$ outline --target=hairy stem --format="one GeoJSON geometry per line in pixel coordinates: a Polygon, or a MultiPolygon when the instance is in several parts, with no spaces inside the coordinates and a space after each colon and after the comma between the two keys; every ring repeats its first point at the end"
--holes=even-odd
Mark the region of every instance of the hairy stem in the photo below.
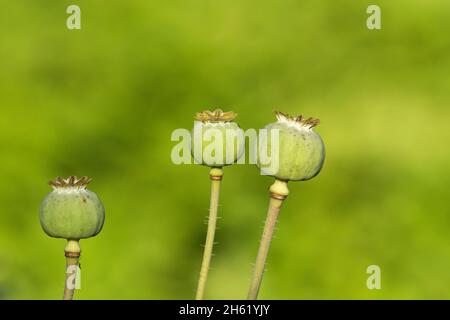
{"type": "Polygon", "coordinates": [[[204,296],[205,289],[214,243],[214,239],[216,227],[218,206],[220,189],[221,180],[223,175],[223,170],[220,168],[212,168],[210,171],[211,185],[210,208],[209,213],[207,234],[204,249],[202,264],[197,289],[196,296],[196,300],[202,300],[204,296]]]}
{"type": "Polygon", "coordinates": [[[73,300],[73,297],[76,286],[77,273],[79,268],[79,259],[81,251],[78,240],[69,240],[65,248],[66,266],[66,276],[64,290],[63,300],[73,300]]]}
{"type": "Polygon", "coordinates": [[[287,182],[276,180],[274,184],[270,188],[270,199],[269,206],[262,237],[259,248],[254,270],[249,291],[247,298],[249,300],[255,300],[257,299],[264,273],[265,265],[267,257],[280,209],[284,200],[288,196],[287,182]]]}

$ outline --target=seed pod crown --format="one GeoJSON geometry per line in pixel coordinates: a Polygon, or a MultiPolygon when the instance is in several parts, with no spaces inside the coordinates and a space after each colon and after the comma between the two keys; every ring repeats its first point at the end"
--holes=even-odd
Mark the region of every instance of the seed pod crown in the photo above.
{"type": "Polygon", "coordinates": [[[230,122],[234,120],[237,116],[237,113],[233,112],[234,111],[224,112],[223,110],[219,109],[215,109],[214,111],[206,110],[202,112],[196,113],[194,118],[199,121],[206,122],[230,122]]]}
{"type": "Polygon", "coordinates": [[[297,126],[295,127],[310,129],[320,124],[320,120],[312,118],[313,117],[306,118],[301,115],[297,116],[290,116],[289,114],[278,111],[275,111],[276,119],[277,117],[278,122],[287,124],[293,126],[297,126]]]}
{"type": "Polygon", "coordinates": [[[58,177],[50,181],[49,180],[49,184],[54,190],[65,189],[75,189],[82,190],[86,189],[87,186],[92,180],[93,179],[86,176],[82,176],[81,178],[77,178],[77,176],[69,176],[69,177],[65,179],[61,177],[58,177]]]}

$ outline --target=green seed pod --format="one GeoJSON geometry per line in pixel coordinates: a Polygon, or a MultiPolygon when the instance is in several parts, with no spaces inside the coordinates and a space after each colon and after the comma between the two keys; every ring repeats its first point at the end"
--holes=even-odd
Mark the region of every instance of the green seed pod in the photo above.
{"type": "Polygon", "coordinates": [[[212,167],[221,167],[233,164],[241,157],[244,151],[244,133],[237,123],[233,121],[236,118],[237,114],[233,112],[224,112],[217,108],[215,111],[206,111],[196,114],[192,137],[191,152],[196,163],[212,167]]]}
{"type": "MultiPolygon", "coordinates": [[[[278,166],[273,167],[271,166],[263,165],[259,162],[258,164],[263,174],[270,175],[275,177],[280,180],[289,181],[308,180],[316,176],[322,168],[325,156],[325,149],[324,144],[319,134],[311,129],[318,124],[320,120],[311,118],[305,119],[301,116],[291,117],[280,112],[276,112],[277,122],[270,124],[265,127],[268,131],[267,137],[263,138],[260,145],[267,143],[268,150],[273,150],[272,143],[278,142],[278,166]],[[278,129],[278,139],[272,141],[271,131],[278,129]]],[[[271,155],[272,159],[276,155],[271,155]]]]}
{"type": "Polygon", "coordinates": [[[40,222],[45,233],[51,237],[77,240],[92,237],[96,235],[101,231],[105,217],[105,212],[103,204],[95,193],[86,189],[87,184],[92,180],[86,176],[79,179],[73,176],[66,179],[59,177],[49,183],[55,189],[46,196],[40,207],[40,222]]]}

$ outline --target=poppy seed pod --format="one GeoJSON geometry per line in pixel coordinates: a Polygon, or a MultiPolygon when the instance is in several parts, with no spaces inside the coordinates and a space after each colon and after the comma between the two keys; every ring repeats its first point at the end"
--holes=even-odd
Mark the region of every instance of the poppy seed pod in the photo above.
{"type": "Polygon", "coordinates": [[[98,234],[102,229],[105,217],[105,210],[103,204],[95,193],[86,189],[87,184],[92,180],[86,176],[79,179],[73,175],[66,179],[59,177],[49,183],[52,187],[53,191],[47,195],[40,207],[40,222],[45,233],[51,237],[77,240],[92,237],[98,234]]]}
{"type": "Polygon", "coordinates": [[[322,168],[325,156],[325,149],[324,144],[319,134],[314,132],[312,128],[318,124],[320,120],[310,118],[306,119],[301,116],[293,117],[280,112],[276,112],[277,122],[270,124],[265,127],[268,131],[267,140],[262,142],[263,144],[267,143],[268,150],[271,150],[271,144],[278,142],[278,165],[276,170],[270,167],[257,163],[264,174],[273,176],[280,180],[287,181],[291,181],[308,180],[316,176],[322,168]],[[278,137],[277,141],[271,139],[271,130],[278,130],[278,137]]]}
{"type": "Polygon", "coordinates": [[[221,167],[233,164],[241,157],[244,151],[244,132],[234,120],[238,114],[231,112],[223,112],[220,108],[213,111],[205,111],[196,114],[191,148],[191,152],[196,163],[212,167],[221,167]]]}

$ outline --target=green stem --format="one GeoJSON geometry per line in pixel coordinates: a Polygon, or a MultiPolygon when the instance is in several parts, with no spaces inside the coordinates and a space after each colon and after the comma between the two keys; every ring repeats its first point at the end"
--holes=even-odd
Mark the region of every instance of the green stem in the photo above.
{"type": "Polygon", "coordinates": [[[262,237],[259,248],[252,279],[247,299],[250,300],[255,300],[257,299],[264,273],[265,265],[267,257],[277,220],[283,201],[288,196],[287,182],[276,180],[274,184],[270,188],[270,194],[271,196],[266,220],[262,237]]]}
{"type": "Polygon", "coordinates": [[[210,171],[211,185],[210,208],[209,213],[207,234],[204,249],[202,264],[197,289],[196,296],[196,300],[202,300],[204,296],[205,289],[214,243],[214,239],[216,227],[218,206],[220,189],[221,180],[223,175],[223,170],[220,168],[212,168],[210,171]]]}
{"type": "Polygon", "coordinates": [[[77,272],[79,267],[79,259],[81,251],[78,240],[69,240],[65,248],[66,266],[66,276],[64,290],[63,300],[73,300],[73,298],[77,276],[77,272]]]}

